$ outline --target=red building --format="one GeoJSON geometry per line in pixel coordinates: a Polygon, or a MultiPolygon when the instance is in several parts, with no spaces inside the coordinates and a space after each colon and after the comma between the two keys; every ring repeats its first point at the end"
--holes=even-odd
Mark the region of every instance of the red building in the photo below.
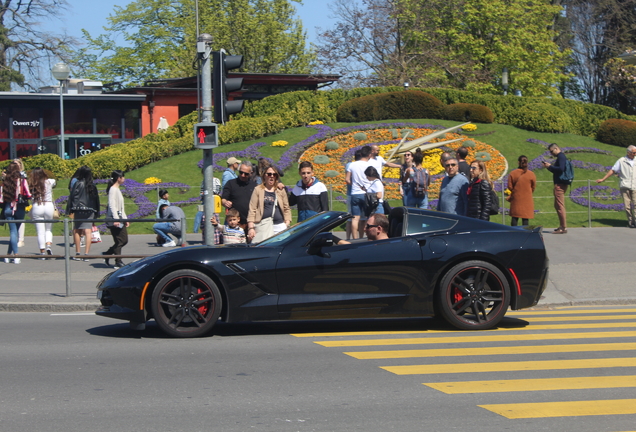
{"type": "MultiPolygon", "coordinates": [[[[63,92],[64,114],[64,145],[60,146],[60,98],[58,86],[45,87],[38,93],[0,92],[0,160],[46,153],[52,153],[69,158],[75,158],[106,147],[111,144],[128,141],[158,130],[162,116],[171,126],[181,117],[196,110],[198,105],[197,77],[159,80],[146,82],[144,86],[113,91],[103,91],[101,83],[87,80],[71,79],[63,92]]],[[[292,91],[315,90],[335,82],[340,78],[336,75],[311,75],[234,73],[228,77],[244,79],[241,90],[230,94],[230,99],[258,100],[271,95],[292,91]]]]}

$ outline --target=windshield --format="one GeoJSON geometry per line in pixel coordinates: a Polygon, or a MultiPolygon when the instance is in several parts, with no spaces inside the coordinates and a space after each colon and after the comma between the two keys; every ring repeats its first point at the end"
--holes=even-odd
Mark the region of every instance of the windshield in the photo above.
{"type": "Polygon", "coordinates": [[[259,243],[257,246],[280,246],[292,240],[296,236],[309,231],[314,232],[330,221],[333,221],[338,218],[345,218],[349,215],[345,213],[332,211],[330,212],[320,213],[312,217],[294,225],[287,229],[259,243]]]}

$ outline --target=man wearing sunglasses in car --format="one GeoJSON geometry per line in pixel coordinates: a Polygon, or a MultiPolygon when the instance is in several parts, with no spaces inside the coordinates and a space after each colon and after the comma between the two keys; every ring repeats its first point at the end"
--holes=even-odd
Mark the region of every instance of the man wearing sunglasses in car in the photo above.
{"type": "Polygon", "coordinates": [[[442,181],[438,203],[437,210],[448,213],[460,215],[466,215],[467,203],[467,191],[469,183],[468,179],[462,175],[458,175],[459,171],[458,163],[457,159],[452,158],[444,161],[444,167],[447,175],[442,181]]]}

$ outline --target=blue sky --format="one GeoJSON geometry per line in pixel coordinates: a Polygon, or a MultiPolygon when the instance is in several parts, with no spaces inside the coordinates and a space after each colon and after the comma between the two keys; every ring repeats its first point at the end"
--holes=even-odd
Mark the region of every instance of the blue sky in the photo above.
{"type": "MultiPolygon", "coordinates": [[[[71,35],[81,38],[81,28],[88,30],[91,35],[95,36],[103,32],[103,28],[107,23],[107,17],[113,13],[115,4],[123,7],[132,2],[127,0],[66,0],[70,6],[66,14],[62,15],[60,21],[51,20],[43,24],[45,28],[65,29],[71,35]]],[[[334,22],[328,17],[333,15],[328,6],[329,2],[322,0],[304,0],[304,4],[293,3],[307,33],[309,42],[315,41],[317,32],[315,27],[329,28],[334,22]]]]}

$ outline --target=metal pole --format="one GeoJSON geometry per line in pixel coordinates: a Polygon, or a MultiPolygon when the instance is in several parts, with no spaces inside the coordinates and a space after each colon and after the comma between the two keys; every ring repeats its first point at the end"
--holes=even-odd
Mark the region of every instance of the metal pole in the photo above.
{"type": "Polygon", "coordinates": [[[592,180],[588,179],[588,228],[591,228],[591,181],[592,180]]]}
{"type": "MultiPolygon", "coordinates": [[[[211,216],[214,212],[213,177],[213,153],[212,149],[204,149],[203,154],[204,202],[204,219],[203,224],[205,232],[205,245],[214,245],[214,229],[210,220],[211,216]]],[[[203,103],[201,120],[204,124],[206,122],[213,123],[212,104],[212,89],[211,50],[212,36],[208,34],[201,34],[198,39],[199,42],[205,43],[205,50],[201,55],[202,59],[201,68],[202,102],[203,103]]]]}
{"type": "Polygon", "coordinates": [[[64,123],[63,95],[63,84],[64,80],[60,80],[60,143],[61,141],[59,152],[59,156],[64,160],[65,146],[64,123]]]}
{"type": "MultiPolygon", "coordinates": [[[[64,233],[65,261],[65,265],[66,287],[66,297],[70,297],[72,295],[71,284],[71,279],[70,256],[69,231],[69,219],[65,217],[64,222],[64,233]]],[[[90,242],[90,238],[85,240],[90,242]]]]}

